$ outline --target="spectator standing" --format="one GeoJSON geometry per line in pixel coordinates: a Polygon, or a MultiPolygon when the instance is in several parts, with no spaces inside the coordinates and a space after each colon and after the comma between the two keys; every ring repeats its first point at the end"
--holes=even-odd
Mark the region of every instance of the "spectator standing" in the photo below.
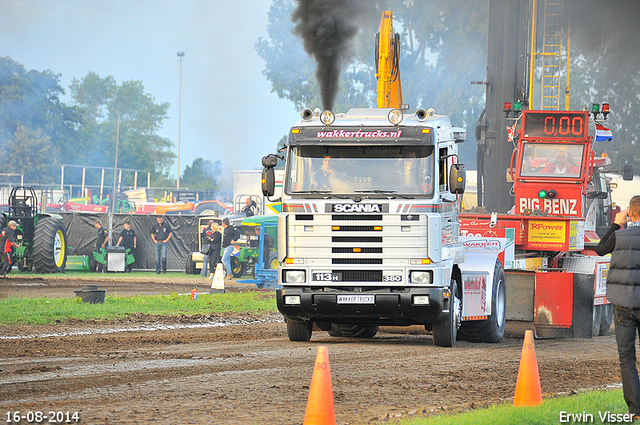
{"type": "Polygon", "coordinates": [[[18,226],[17,222],[12,219],[2,231],[0,235],[0,249],[2,249],[2,261],[0,265],[0,277],[5,277],[11,270],[13,264],[12,257],[12,246],[18,247],[19,246],[15,241],[15,231],[18,226]]]}
{"type": "Polygon", "coordinates": [[[203,260],[202,267],[201,276],[206,278],[208,275],[208,268],[210,248],[210,237],[212,232],[211,225],[214,221],[209,219],[208,226],[204,228],[201,234],[201,245],[203,249],[201,251],[203,254],[203,260]],[[206,252],[204,250],[206,246],[206,252]]]}
{"type": "Polygon", "coordinates": [[[253,216],[256,214],[257,210],[257,205],[255,201],[254,201],[249,197],[247,197],[245,202],[245,206],[242,210],[243,213],[248,217],[253,216]]]}
{"type": "MultiPolygon", "coordinates": [[[[97,236],[95,250],[96,254],[102,254],[101,250],[105,249],[108,242],[108,229],[104,228],[100,219],[95,219],[94,226],[97,230],[97,236]]],[[[106,272],[106,264],[100,263],[102,262],[97,261],[97,272],[106,272]]]]}
{"type": "MultiPolygon", "coordinates": [[[[135,231],[131,227],[130,223],[127,220],[124,224],[124,230],[122,231],[116,244],[116,246],[120,246],[120,243],[125,249],[129,249],[131,255],[134,255],[134,251],[137,245],[137,240],[135,235],[135,231]]],[[[126,264],[125,260],[125,272],[131,272],[131,264],[126,264]]]]}
{"type": "Polygon", "coordinates": [[[170,226],[164,222],[164,218],[162,216],[158,216],[151,230],[151,236],[155,246],[155,259],[156,275],[161,273],[166,274],[167,266],[167,244],[173,234],[170,226]]]}
{"type": "Polygon", "coordinates": [[[601,255],[611,253],[610,268],[607,277],[607,298],[614,307],[615,332],[621,371],[624,399],[634,419],[640,419],[640,381],[636,365],[636,337],[640,331],[640,195],[632,197],[628,209],[618,213],[612,223],[596,248],[596,254],[601,255]],[[620,230],[625,223],[627,229],[620,230]]]}
{"type": "Polygon", "coordinates": [[[225,268],[227,273],[226,278],[231,279],[233,276],[230,259],[231,253],[233,252],[234,246],[240,236],[240,232],[234,227],[230,225],[228,218],[224,218],[222,224],[224,230],[224,234],[222,244],[224,251],[222,259],[225,268]]]}
{"type": "Polygon", "coordinates": [[[214,221],[210,225],[211,233],[209,237],[209,242],[210,246],[209,253],[209,267],[212,274],[214,274],[217,265],[220,261],[221,257],[220,253],[221,249],[222,235],[218,226],[214,221]]]}

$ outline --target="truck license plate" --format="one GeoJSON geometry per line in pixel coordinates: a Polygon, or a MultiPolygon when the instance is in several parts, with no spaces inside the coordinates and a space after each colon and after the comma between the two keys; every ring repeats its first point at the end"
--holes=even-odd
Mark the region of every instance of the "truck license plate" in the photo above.
{"type": "Polygon", "coordinates": [[[337,295],[337,304],[375,304],[375,299],[374,295],[337,295]]]}

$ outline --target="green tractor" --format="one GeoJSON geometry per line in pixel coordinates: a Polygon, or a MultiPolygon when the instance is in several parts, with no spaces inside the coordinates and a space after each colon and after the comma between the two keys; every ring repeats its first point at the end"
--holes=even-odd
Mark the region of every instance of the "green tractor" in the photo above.
{"type": "Polygon", "coordinates": [[[242,236],[236,245],[237,250],[232,254],[231,261],[232,272],[234,277],[238,278],[243,276],[248,273],[255,278],[256,274],[256,269],[277,270],[280,264],[277,258],[277,224],[278,216],[271,215],[253,216],[243,219],[241,225],[241,232],[242,236]],[[263,250],[261,257],[258,247],[258,238],[256,235],[255,229],[261,226],[274,242],[274,246],[269,250],[263,250]],[[269,258],[262,258],[266,256],[269,258]]]}
{"type": "Polygon", "coordinates": [[[38,273],[61,273],[65,271],[67,255],[66,250],[66,231],[61,216],[54,214],[40,213],[38,209],[38,201],[34,189],[26,186],[18,186],[11,190],[9,198],[8,213],[3,213],[0,217],[0,227],[4,228],[10,220],[15,220],[18,224],[16,231],[16,241],[20,246],[14,252],[15,263],[20,271],[29,271],[33,268],[38,273]]]}

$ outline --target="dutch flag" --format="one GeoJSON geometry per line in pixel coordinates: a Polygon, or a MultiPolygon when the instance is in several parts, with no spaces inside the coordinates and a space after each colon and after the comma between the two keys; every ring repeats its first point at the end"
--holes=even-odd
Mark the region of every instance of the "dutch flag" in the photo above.
{"type": "Polygon", "coordinates": [[[613,137],[611,132],[610,129],[606,128],[602,125],[595,123],[596,129],[596,136],[595,138],[596,142],[607,141],[611,141],[613,137]]]}

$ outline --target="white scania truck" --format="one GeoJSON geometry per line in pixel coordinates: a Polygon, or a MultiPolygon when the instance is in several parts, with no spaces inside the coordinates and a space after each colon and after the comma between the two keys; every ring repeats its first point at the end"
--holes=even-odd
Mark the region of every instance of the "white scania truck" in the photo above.
{"type": "Polygon", "coordinates": [[[286,161],[282,207],[278,223],[278,256],[281,263],[278,273],[277,307],[286,319],[289,340],[309,341],[314,324],[331,335],[370,338],[377,333],[379,325],[405,326],[419,324],[432,330],[434,343],[440,346],[453,346],[458,337],[472,341],[499,342],[504,336],[506,298],[503,267],[497,257],[505,251],[505,238],[473,239],[465,246],[459,236],[458,205],[465,183],[464,166],[458,162],[457,145],[465,140],[465,130],[451,125],[450,118],[420,109],[413,114],[390,108],[352,109],[343,114],[305,109],[300,122],[291,129],[281,155],[269,155],[263,158],[263,193],[273,197],[275,181],[274,170],[279,158],[286,161]]]}

